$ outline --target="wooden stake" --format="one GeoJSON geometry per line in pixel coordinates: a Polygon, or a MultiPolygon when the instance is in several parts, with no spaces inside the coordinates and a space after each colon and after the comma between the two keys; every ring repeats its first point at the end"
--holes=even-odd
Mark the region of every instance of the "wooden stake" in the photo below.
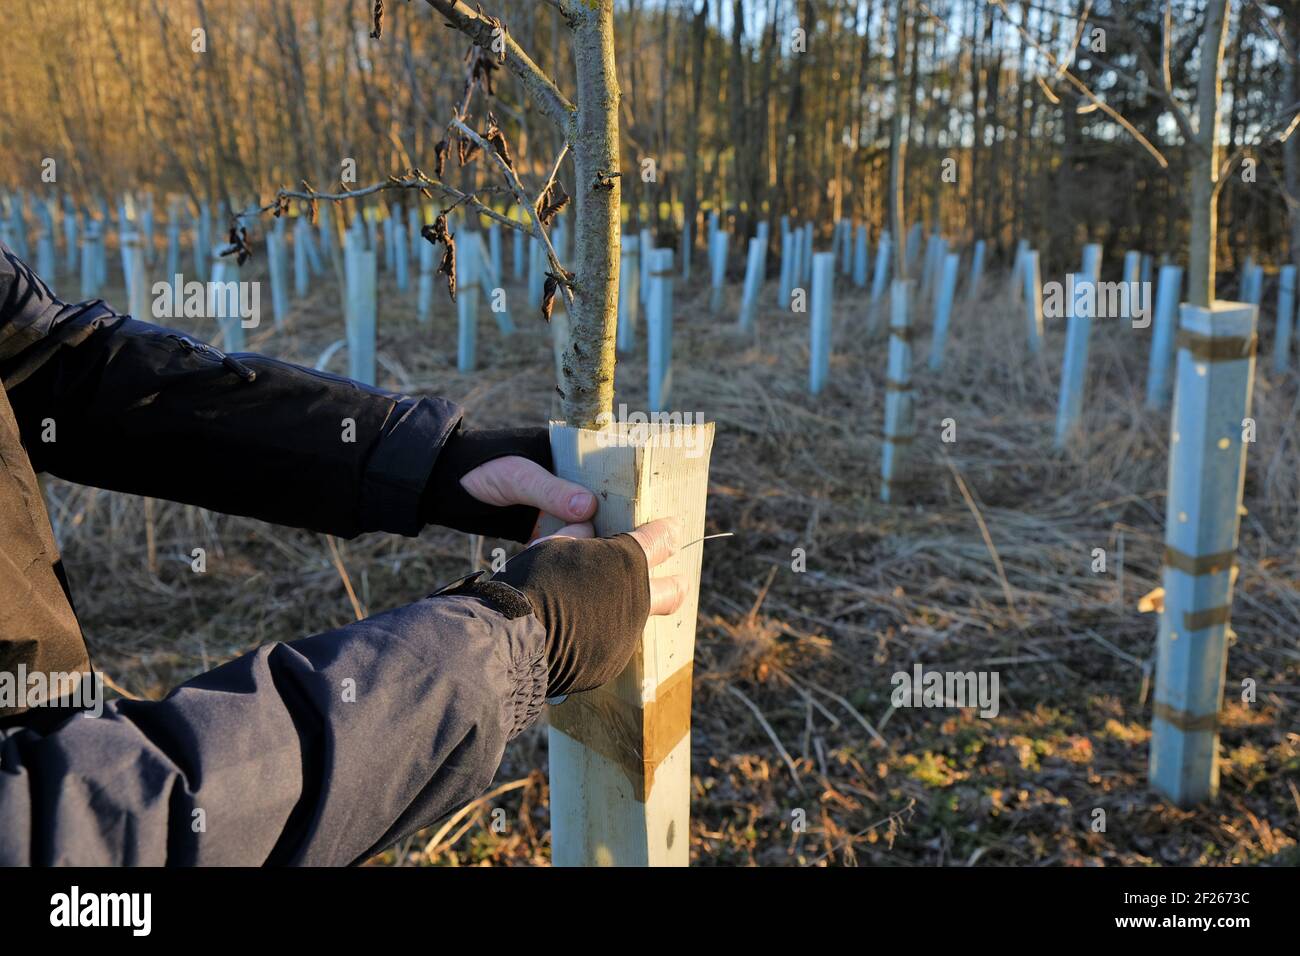
{"type": "Polygon", "coordinates": [[[1218,724],[1224,686],[1231,601],[1237,570],[1235,563],[1247,452],[1243,437],[1243,419],[1249,416],[1255,363],[1257,309],[1253,305],[1219,301],[1208,309],[1183,303],[1178,347],[1177,380],[1171,427],[1164,567],[1164,608],[1160,618],[1149,775],[1153,789],[1185,808],[1218,795],[1218,724]]]}
{"type": "MultiPolygon", "coordinates": [[[[654,572],[659,575],[681,574],[687,585],[686,596],[675,615],[649,618],[640,646],[626,669],[612,682],[598,690],[572,695],[550,709],[549,749],[553,862],[556,866],[686,866],[689,861],[690,750],[691,676],[703,546],[698,543],[686,546],[654,572]]],[[[591,488],[602,501],[594,523],[599,536],[627,531],[656,518],[673,516],[683,521],[683,543],[703,538],[709,461],[713,437],[713,424],[643,426],[614,424],[600,431],[578,429],[552,422],[551,441],[556,475],[591,488]]],[[[658,250],[655,269],[671,264],[672,250],[658,250]]]]}

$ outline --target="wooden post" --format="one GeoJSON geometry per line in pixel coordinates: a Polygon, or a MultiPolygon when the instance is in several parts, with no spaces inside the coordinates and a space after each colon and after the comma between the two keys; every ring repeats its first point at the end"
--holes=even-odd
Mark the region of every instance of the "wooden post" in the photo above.
{"type": "Polygon", "coordinates": [[[980,239],[975,242],[972,258],[970,277],[968,282],[967,299],[972,302],[977,300],[980,290],[984,269],[986,250],[986,240],[980,239]]]}
{"type": "Polygon", "coordinates": [[[730,233],[724,230],[718,230],[713,233],[713,243],[710,250],[711,278],[710,312],[717,313],[722,309],[725,286],[727,261],[728,257],[730,233]]]}
{"type": "Polygon", "coordinates": [[[947,253],[944,258],[937,292],[934,303],[934,328],[929,359],[929,369],[937,371],[942,367],[952,308],[956,287],[960,256],[956,253],[947,253]]]}
{"type": "Polygon", "coordinates": [[[1028,346],[1031,354],[1037,354],[1041,349],[1044,332],[1041,279],[1038,251],[1026,250],[1021,262],[1020,268],[1024,278],[1024,297],[1026,310],[1028,346]]]}
{"type": "Polygon", "coordinates": [[[274,327],[278,330],[282,328],[288,310],[287,265],[287,257],[285,247],[285,233],[283,227],[284,219],[277,219],[273,228],[267,232],[266,240],[269,274],[272,298],[274,327]]]}
{"type": "Polygon", "coordinates": [[[473,371],[476,366],[476,353],[479,295],[484,271],[480,253],[481,247],[478,232],[463,232],[458,236],[456,263],[456,301],[458,320],[458,371],[464,373],[473,371]]]}
{"type": "Polygon", "coordinates": [[[417,293],[417,320],[422,325],[429,324],[434,292],[435,266],[435,246],[422,238],[418,245],[419,253],[419,275],[417,293]]]}
{"type": "MultiPolygon", "coordinates": [[[[640,646],[622,674],[600,689],[570,696],[550,709],[549,752],[554,866],[685,866],[689,863],[690,713],[693,656],[709,462],[713,438],[713,424],[647,425],[615,423],[597,432],[551,423],[551,442],[556,475],[591,488],[602,503],[594,521],[597,535],[615,534],[664,516],[682,520],[682,542],[691,542],[655,571],[656,575],[680,574],[688,589],[677,613],[649,618],[640,646]]],[[[655,269],[671,265],[672,250],[658,250],[655,269]]]]}
{"type": "Polygon", "coordinates": [[[377,274],[376,252],[363,229],[347,233],[344,247],[346,300],[345,326],[347,334],[349,377],[368,385],[374,385],[376,378],[375,350],[377,274]]]}
{"type": "Polygon", "coordinates": [[[1178,318],[1178,304],[1182,282],[1182,268],[1172,265],[1163,265],[1159,270],[1155,305],[1154,330],[1149,360],[1145,405],[1151,409],[1162,409],[1168,404],[1170,391],[1169,382],[1169,371],[1174,355],[1176,326],[1178,318]]]}
{"type": "Polygon", "coordinates": [[[1208,308],[1182,304],[1169,462],[1164,569],[1164,606],[1159,625],[1149,775],[1151,787],[1183,808],[1216,797],[1218,788],[1218,725],[1224,682],[1246,455],[1242,422],[1250,413],[1255,360],[1257,308],[1249,304],[1218,301],[1208,308]]]}
{"type": "Polygon", "coordinates": [[[912,386],[912,335],[910,299],[911,280],[892,281],[890,296],[890,332],[886,387],[885,421],[882,451],[882,473],[881,500],[886,503],[899,500],[908,479],[908,454],[915,432],[912,386]]]}
{"type": "Polygon", "coordinates": [[[656,249],[649,255],[651,292],[647,312],[648,363],[649,383],[648,404],[650,412],[659,412],[666,408],[670,400],[672,380],[673,268],[673,251],[669,249],[656,249]]]}
{"type": "Polygon", "coordinates": [[[820,393],[829,375],[829,364],[832,341],[832,317],[835,259],[834,252],[816,253],[813,258],[813,275],[811,295],[810,364],[809,386],[811,394],[816,395],[820,393]]]}
{"type": "Polygon", "coordinates": [[[856,231],[856,240],[853,251],[852,281],[856,288],[865,289],[867,285],[869,264],[869,252],[867,228],[866,224],[860,224],[856,231]]]}
{"type": "Polygon", "coordinates": [[[1279,277],[1276,335],[1274,340],[1273,369],[1275,374],[1282,375],[1286,373],[1289,367],[1289,355],[1295,309],[1296,265],[1282,265],[1279,277]]]}
{"type": "Polygon", "coordinates": [[[743,286],[742,301],[739,317],[739,324],[742,331],[748,332],[753,329],[765,267],[766,251],[765,239],[757,236],[750,240],[743,286]]]}
{"type": "Polygon", "coordinates": [[[1078,424],[1081,415],[1087,367],[1092,315],[1090,303],[1095,303],[1095,287],[1087,288],[1093,283],[1088,274],[1082,273],[1067,279],[1067,287],[1073,291],[1066,296],[1070,300],[1065,350],[1058,402],[1055,442],[1057,448],[1064,448],[1078,424]]]}
{"type": "Polygon", "coordinates": [[[620,353],[629,354],[635,350],[637,325],[640,302],[640,279],[641,273],[639,240],[637,236],[623,235],[620,246],[619,292],[618,297],[617,348],[620,353]]]}

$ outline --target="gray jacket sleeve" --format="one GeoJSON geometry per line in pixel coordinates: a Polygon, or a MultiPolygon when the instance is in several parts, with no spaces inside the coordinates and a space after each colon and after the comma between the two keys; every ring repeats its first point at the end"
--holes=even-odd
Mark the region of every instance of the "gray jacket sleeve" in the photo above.
{"type": "Polygon", "coordinates": [[[424,599],[345,627],[290,643],[271,644],[187,682],[159,702],[115,701],[99,717],[71,716],[46,735],[29,727],[0,730],[0,864],[164,865],[352,865],[461,806],[487,789],[508,740],[538,717],[546,692],[545,634],[537,618],[473,593],[473,587],[424,599]]]}

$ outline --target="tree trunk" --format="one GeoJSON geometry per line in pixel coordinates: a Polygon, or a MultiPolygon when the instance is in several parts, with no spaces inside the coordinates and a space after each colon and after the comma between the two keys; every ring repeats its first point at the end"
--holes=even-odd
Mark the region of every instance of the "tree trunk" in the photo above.
{"type": "Polygon", "coordinates": [[[903,82],[904,62],[907,38],[905,0],[894,0],[895,28],[893,67],[893,86],[895,106],[891,120],[890,145],[890,171],[889,208],[896,279],[906,279],[906,235],[903,218],[904,167],[906,156],[906,144],[902,125],[905,100],[903,82]]]}
{"type": "Polygon", "coordinates": [[[1217,140],[1219,99],[1221,91],[1220,71],[1227,25],[1225,14],[1227,0],[1208,0],[1199,58],[1201,66],[1197,89],[1198,127],[1198,143],[1189,151],[1192,155],[1188,284],[1188,301],[1193,305],[1207,307],[1215,300],[1217,218],[1217,196],[1219,153],[1217,140]]]}
{"type": "Polygon", "coordinates": [[[589,0],[574,7],[573,46],[577,85],[577,134],[572,145],[575,174],[576,219],[573,264],[575,290],[569,316],[569,341],[563,353],[562,411],[569,426],[595,428],[602,414],[612,411],[617,311],[617,282],[620,251],[620,178],[612,175],[619,170],[618,125],[620,95],[614,57],[613,0],[589,0]]]}

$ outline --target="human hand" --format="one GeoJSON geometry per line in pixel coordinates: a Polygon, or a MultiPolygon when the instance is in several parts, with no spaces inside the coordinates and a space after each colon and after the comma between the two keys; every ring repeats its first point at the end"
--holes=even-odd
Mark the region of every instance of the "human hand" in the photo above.
{"type": "Polygon", "coordinates": [[[598,539],[558,534],[540,539],[505,564],[490,580],[504,582],[524,594],[547,632],[546,646],[549,672],[548,698],[593,689],[613,679],[627,664],[640,639],[649,615],[670,615],[679,608],[686,593],[686,583],[679,575],[652,577],[649,570],[663,563],[680,548],[681,524],[677,519],[663,519],[643,525],[632,532],[598,539]]]}
{"type": "Polygon", "coordinates": [[[458,429],[449,437],[439,455],[422,498],[421,509],[423,520],[470,533],[499,537],[524,542],[536,538],[542,518],[550,514],[562,523],[561,533],[577,538],[594,536],[590,521],[598,506],[594,495],[581,486],[554,476],[547,428],[458,429]]]}

